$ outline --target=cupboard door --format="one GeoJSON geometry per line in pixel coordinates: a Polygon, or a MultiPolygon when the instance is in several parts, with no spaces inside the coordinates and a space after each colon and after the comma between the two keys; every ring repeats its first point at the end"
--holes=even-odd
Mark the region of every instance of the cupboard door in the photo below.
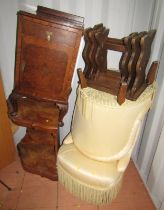
{"type": "Polygon", "coordinates": [[[0,169],[6,166],[10,163],[15,159],[15,147],[13,141],[12,133],[10,123],[7,114],[7,107],[4,93],[1,76],[0,77],[0,169]]]}
{"type": "Polygon", "coordinates": [[[78,49],[81,37],[82,32],[77,29],[45,20],[41,20],[36,16],[24,14],[20,13],[18,17],[18,27],[16,65],[15,83],[16,87],[16,92],[22,94],[26,96],[53,101],[58,101],[67,102],[67,100],[71,90],[71,82],[78,49]]]}

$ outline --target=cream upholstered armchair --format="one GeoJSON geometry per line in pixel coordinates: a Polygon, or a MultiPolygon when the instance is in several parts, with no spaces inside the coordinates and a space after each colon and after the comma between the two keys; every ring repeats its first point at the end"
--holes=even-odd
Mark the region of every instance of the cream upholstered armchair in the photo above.
{"type": "Polygon", "coordinates": [[[109,30],[100,23],[92,28],[85,29],[84,34],[85,46],[82,54],[85,64],[84,72],[78,71],[81,86],[78,87],[77,100],[70,134],[66,138],[58,153],[57,164],[59,181],[64,185],[66,189],[81,199],[91,203],[100,204],[110,203],[117,195],[121,186],[123,176],[128,164],[139,132],[142,119],[149,109],[153,99],[155,88],[154,80],[157,71],[158,61],[153,62],[146,77],[146,69],[150,55],[152,42],[156,31],[152,30],[148,32],[133,33],[122,39],[117,39],[108,37],[109,30]],[[119,62],[119,71],[114,71],[107,68],[107,50],[112,50],[122,52],[121,58],[119,62]]]}
{"type": "Polygon", "coordinates": [[[127,99],[125,101],[121,106],[117,103],[117,96],[88,87],[81,89],[80,85],[77,94],[77,100],[72,125],[71,131],[65,139],[63,144],[59,149],[57,161],[58,177],[59,181],[63,184],[68,191],[81,199],[91,203],[100,204],[110,203],[117,195],[121,186],[122,181],[125,170],[126,169],[140,129],[141,122],[144,116],[150,108],[153,99],[155,88],[155,83],[148,86],[135,102],[127,99]]]}

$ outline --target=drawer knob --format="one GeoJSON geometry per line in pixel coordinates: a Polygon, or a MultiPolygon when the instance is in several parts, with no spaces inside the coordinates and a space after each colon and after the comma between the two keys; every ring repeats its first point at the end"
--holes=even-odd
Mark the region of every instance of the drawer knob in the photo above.
{"type": "Polygon", "coordinates": [[[22,61],[22,72],[24,72],[26,65],[25,61],[22,61]]]}
{"type": "Polygon", "coordinates": [[[50,41],[52,37],[52,32],[46,31],[46,36],[48,41],[50,41]]]}

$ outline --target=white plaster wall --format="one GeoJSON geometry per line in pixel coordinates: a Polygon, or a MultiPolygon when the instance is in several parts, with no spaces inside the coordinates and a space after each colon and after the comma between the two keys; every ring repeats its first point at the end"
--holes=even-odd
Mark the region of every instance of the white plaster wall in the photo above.
{"type": "MultiPolygon", "coordinates": [[[[102,22],[105,26],[110,28],[110,36],[120,38],[127,35],[133,31],[137,31],[148,30],[150,23],[150,19],[152,11],[153,0],[103,0],[105,1],[99,0],[57,0],[59,1],[53,0],[4,0],[0,2],[1,13],[0,14],[1,19],[0,31],[2,35],[1,46],[4,46],[0,50],[0,64],[5,88],[6,96],[10,93],[13,85],[14,63],[15,52],[16,16],[16,11],[21,9],[33,12],[36,10],[37,5],[47,6],[48,7],[83,16],[85,17],[85,27],[93,26],[95,24],[102,22]]],[[[75,70],[73,79],[72,88],[73,90],[70,96],[69,101],[69,109],[67,114],[64,119],[65,125],[61,129],[60,136],[62,141],[65,135],[69,132],[76,95],[77,79],[77,75],[75,70]]],[[[109,60],[108,66],[111,67],[118,68],[118,62],[120,57],[120,53],[114,53],[116,52],[108,54],[109,60]]],[[[83,43],[82,43],[77,62],[76,67],[84,67],[83,63],[81,53],[83,47],[83,43]]],[[[21,128],[16,135],[16,143],[18,142],[24,133],[24,132],[21,128]]]]}
{"type": "MultiPolygon", "coordinates": [[[[156,28],[158,29],[154,43],[151,60],[160,59],[163,46],[164,34],[164,26],[163,22],[164,16],[164,0],[106,0],[40,0],[0,0],[0,67],[4,85],[6,96],[8,96],[11,91],[13,86],[15,55],[16,25],[16,12],[20,9],[35,12],[37,5],[41,5],[86,17],[85,18],[85,27],[88,27],[98,23],[103,22],[105,26],[110,28],[110,36],[120,38],[132,32],[137,31],[149,30],[151,28],[156,28]]],[[[163,79],[163,64],[160,65],[157,81],[158,79],[159,90],[157,94],[155,103],[146,120],[146,124],[143,135],[139,139],[133,154],[134,159],[139,170],[146,184],[151,188],[150,186],[153,181],[151,176],[148,178],[149,173],[157,147],[163,120],[163,94],[164,90],[163,79]]],[[[60,129],[61,142],[69,131],[76,97],[77,78],[76,69],[80,67],[84,68],[84,65],[81,54],[83,47],[83,41],[82,41],[79,52],[72,83],[72,92],[69,98],[69,109],[67,114],[64,119],[65,126],[60,129]]],[[[120,54],[112,53],[108,55],[109,61],[108,66],[117,68],[120,54]]],[[[20,128],[15,137],[15,143],[19,142],[19,141],[24,134],[24,129],[20,128]]]]}
{"type": "Polygon", "coordinates": [[[143,180],[148,189],[151,196],[157,208],[157,209],[164,210],[164,181],[163,177],[164,169],[164,163],[163,156],[164,148],[163,139],[164,137],[162,128],[164,123],[164,102],[163,98],[164,88],[164,70],[163,72],[164,66],[164,26],[163,22],[164,16],[164,0],[156,0],[154,6],[154,11],[152,14],[152,20],[150,26],[152,28],[156,28],[157,31],[152,50],[151,61],[156,60],[160,61],[157,78],[157,82],[158,86],[154,104],[152,108],[148,114],[146,121],[146,125],[145,125],[141,143],[138,149],[138,155],[136,158],[136,165],[143,180]]]}
{"type": "MultiPolygon", "coordinates": [[[[5,91],[6,99],[11,92],[13,88],[14,75],[15,55],[16,34],[17,22],[17,16],[16,14],[18,10],[18,0],[1,0],[0,3],[0,70],[2,77],[5,91]]],[[[16,145],[24,135],[25,131],[25,129],[20,127],[14,137],[15,143],[16,145]]]]}
{"type": "Polygon", "coordinates": [[[15,56],[15,52],[16,32],[16,14],[17,10],[18,2],[17,0],[1,0],[0,3],[0,69],[2,76],[6,96],[8,96],[10,93],[13,87],[14,70],[15,56]]]}
{"type": "Polygon", "coordinates": [[[163,202],[160,208],[160,210],[164,210],[164,202],[163,202]]]}
{"type": "Polygon", "coordinates": [[[164,107],[163,93],[164,91],[164,81],[163,83],[164,75],[164,70],[163,72],[164,64],[164,50],[163,52],[164,44],[164,26],[163,22],[164,16],[164,1],[162,0],[158,0],[157,2],[156,0],[156,5],[152,22],[152,28],[156,28],[157,30],[156,36],[154,41],[154,45],[152,51],[151,61],[156,60],[160,61],[159,69],[158,70],[157,81],[158,87],[154,104],[148,115],[146,124],[140,149],[137,163],[141,173],[145,181],[147,180],[147,175],[148,177],[149,172],[157,146],[159,138],[163,123],[162,124],[164,117],[164,111],[163,113],[164,107]]]}
{"type": "Polygon", "coordinates": [[[148,178],[147,184],[152,194],[152,196],[154,199],[157,207],[160,208],[161,205],[164,200],[164,181],[163,177],[164,169],[164,160],[163,156],[164,148],[164,123],[163,125],[162,132],[161,132],[158,145],[157,148],[154,158],[148,178]]]}

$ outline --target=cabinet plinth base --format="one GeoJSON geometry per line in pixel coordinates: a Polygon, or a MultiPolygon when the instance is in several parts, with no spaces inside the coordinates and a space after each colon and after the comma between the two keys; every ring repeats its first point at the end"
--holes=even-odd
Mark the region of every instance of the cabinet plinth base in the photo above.
{"type": "Polygon", "coordinates": [[[56,133],[56,134],[47,133],[42,131],[38,131],[33,129],[27,129],[26,135],[24,137],[18,145],[17,145],[19,153],[23,168],[27,171],[41,176],[46,177],[52,180],[57,180],[56,159],[57,152],[58,146],[57,137],[58,139],[57,132],[56,133]]]}

